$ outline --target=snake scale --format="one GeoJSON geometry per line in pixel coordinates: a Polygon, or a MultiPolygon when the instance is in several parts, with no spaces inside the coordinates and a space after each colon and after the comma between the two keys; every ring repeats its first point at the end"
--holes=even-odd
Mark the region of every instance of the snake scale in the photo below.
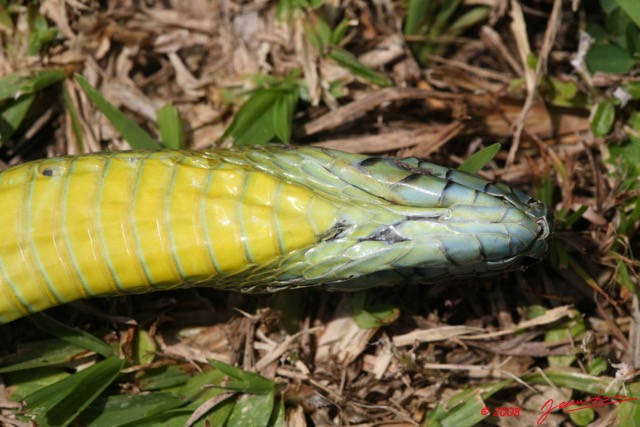
{"type": "Polygon", "coordinates": [[[58,305],[89,297],[148,292],[186,286],[202,286],[258,292],[322,284],[336,290],[358,289],[404,281],[429,283],[456,276],[479,275],[515,269],[542,258],[548,251],[553,231],[553,217],[546,205],[508,186],[412,158],[370,157],[323,149],[280,146],[257,146],[197,152],[172,150],[113,152],[45,159],[18,165],[0,172],[0,223],[3,229],[0,244],[0,324],[58,305]]]}

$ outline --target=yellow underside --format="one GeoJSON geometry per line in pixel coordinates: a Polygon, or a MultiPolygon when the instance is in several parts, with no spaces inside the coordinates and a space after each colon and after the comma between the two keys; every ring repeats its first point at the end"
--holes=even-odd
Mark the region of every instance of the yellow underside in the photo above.
{"type": "Polygon", "coordinates": [[[3,229],[0,244],[0,323],[83,297],[142,292],[214,279],[221,275],[233,275],[258,265],[272,262],[283,255],[315,244],[337,221],[337,207],[305,188],[282,182],[265,173],[245,170],[198,157],[185,157],[181,154],[159,152],[154,154],[134,153],[45,160],[10,169],[0,174],[0,223],[3,229]]]}

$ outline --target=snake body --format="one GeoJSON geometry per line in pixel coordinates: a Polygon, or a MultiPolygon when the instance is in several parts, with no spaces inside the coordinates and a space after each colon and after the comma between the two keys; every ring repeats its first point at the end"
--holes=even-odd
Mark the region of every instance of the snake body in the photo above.
{"type": "Polygon", "coordinates": [[[412,158],[404,159],[364,156],[323,149],[263,146],[210,151],[145,151],[113,152],[46,159],[18,165],[0,172],[0,223],[3,229],[0,244],[0,324],[81,298],[145,292],[188,286],[203,286],[250,291],[264,291],[321,284],[336,289],[353,289],[408,280],[431,282],[458,275],[481,274],[517,268],[531,259],[540,259],[547,253],[554,225],[548,207],[513,188],[412,158]]]}

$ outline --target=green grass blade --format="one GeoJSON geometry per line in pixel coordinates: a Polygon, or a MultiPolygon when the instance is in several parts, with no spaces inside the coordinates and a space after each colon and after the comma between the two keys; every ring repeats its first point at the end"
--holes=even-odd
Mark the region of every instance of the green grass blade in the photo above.
{"type": "MultiPolygon", "coordinates": [[[[615,378],[603,376],[595,376],[584,373],[574,368],[569,368],[564,367],[560,368],[546,368],[543,373],[537,373],[528,374],[522,377],[523,381],[535,384],[549,384],[550,380],[556,387],[565,387],[591,394],[597,395],[600,391],[606,389],[615,378]]],[[[608,391],[608,395],[614,395],[619,391],[615,388],[608,391]]]]}
{"type": "Polygon", "coordinates": [[[96,89],[92,87],[84,77],[80,75],[76,75],[76,79],[87,95],[96,106],[107,118],[111,123],[120,133],[125,140],[135,149],[157,149],[162,148],[150,135],[118,109],[105,99],[96,89]]]}
{"type": "Polygon", "coordinates": [[[42,313],[38,313],[31,316],[31,320],[35,323],[38,328],[67,342],[76,346],[90,350],[104,357],[109,357],[115,354],[113,349],[103,341],[86,332],[76,328],[72,328],[63,324],[52,318],[42,313]]]}
{"type": "Polygon", "coordinates": [[[54,41],[58,33],[57,27],[50,27],[47,20],[40,12],[36,2],[27,7],[27,22],[29,27],[28,42],[28,55],[36,55],[43,50],[44,47],[54,41]]]}
{"type": "Polygon", "coordinates": [[[157,111],[157,122],[160,132],[162,142],[165,147],[175,149],[181,149],[185,148],[185,136],[184,127],[177,109],[170,102],[157,111]]]}
{"type": "Polygon", "coordinates": [[[23,401],[26,397],[35,393],[72,375],[61,368],[46,367],[41,368],[10,372],[3,374],[2,379],[6,389],[6,395],[11,401],[18,402],[23,401]]]}
{"type": "Polygon", "coordinates": [[[86,351],[85,349],[61,340],[55,339],[35,342],[30,344],[28,349],[24,349],[24,352],[11,355],[0,360],[0,373],[13,372],[23,370],[28,370],[66,363],[76,359],[78,355],[86,351]]]}
{"type": "Polygon", "coordinates": [[[126,394],[110,396],[106,398],[99,398],[83,412],[79,419],[80,424],[90,427],[110,427],[122,425],[124,423],[134,423],[148,418],[180,407],[184,405],[185,401],[178,398],[171,393],[160,392],[143,395],[132,395],[126,394]]]}
{"type": "Polygon", "coordinates": [[[18,129],[26,117],[35,98],[34,94],[30,94],[20,97],[16,100],[8,103],[4,108],[0,108],[0,146],[9,141],[10,139],[18,129]]]}
{"type": "Polygon", "coordinates": [[[189,381],[191,376],[190,370],[186,367],[182,365],[170,365],[158,368],[146,370],[136,377],[136,382],[139,388],[143,391],[159,390],[183,385],[189,381]]]}
{"type": "Polygon", "coordinates": [[[92,402],[101,394],[104,389],[110,385],[125,365],[125,361],[114,356],[40,390],[28,396],[24,399],[26,415],[32,417],[34,422],[40,427],[63,427],[68,425],[92,402]]]}
{"type": "Polygon", "coordinates": [[[468,11],[457,19],[446,29],[445,34],[451,36],[457,35],[469,28],[487,19],[491,11],[491,8],[482,6],[478,6],[468,11]]]}
{"type": "Polygon", "coordinates": [[[429,13],[433,5],[432,0],[410,0],[407,9],[407,15],[404,30],[404,35],[416,35],[430,15],[429,13]]]}
{"type": "Polygon", "coordinates": [[[583,214],[587,211],[588,207],[583,205],[579,209],[568,215],[564,222],[564,225],[568,227],[572,225],[581,218],[582,218],[583,214]]]}
{"type": "Polygon", "coordinates": [[[214,360],[210,360],[209,364],[223,373],[227,376],[224,382],[214,386],[230,391],[258,394],[272,393],[275,387],[275,383],[255,373],[247,372],[228,364],[214,360]]]}
{"type": "Polygon", "coordinates": [[[430,29],[429,33],[432,37],[436,37],[442,34],[443,30],[451,17],[459,5],[461,0],[442,0],[440,8],[430,29]]]}
{"type": "Polygon", "coordinates": [[[392,81],[381,74],[364,65],[355,57],[350,53],[343,49],[335,46],[330,47],[328,56],[335,61],[341,66],[347,69],[364,80],[382,87],[389,87],[393,85],[392,81]]]}
{"type": "Polygon", "coordinates": [[[35,72],[15,72],[0,78],[0,100],[6,99],[20,95],[32,94],[41,90],[64,79],[65,75],[63,70],[58,68],[41,69],[35,72]]]}
{"type": "Polygon", "coordinates": [[[465,161],[458,167],[458,170],[475,174],[479,171],[491,161],[499,151],[502,144],[496,143],[492,145],[484,148],[473,154],[465,161]]]}
{"type": "Polygon", "coordinates": [[[275,404],[272,414],[267,427],[284,427],[287,425],[286,420],[286,412],[283,398],[280,398],[275,404]]]}

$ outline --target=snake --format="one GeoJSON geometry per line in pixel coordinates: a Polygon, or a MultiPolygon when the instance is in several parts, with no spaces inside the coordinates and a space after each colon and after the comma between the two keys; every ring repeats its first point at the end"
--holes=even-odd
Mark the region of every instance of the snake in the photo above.
{"type": "Polygon", "coordinates": [[[265,292],[316,285],[331,290],[348,291],[401,283],[432,283],[457,277],[475,277],[523,268],[542,259],[549,251],[554,229],[550,207],[512,187],[414,158],[371,156],[311,147],[264,145],[202,151],[179,150],[117,151],[42,159],[13,166],[0,172],[0,324],[83,298],[143,293],[192,286],[202,286],[250,292],[265,292]]]}

